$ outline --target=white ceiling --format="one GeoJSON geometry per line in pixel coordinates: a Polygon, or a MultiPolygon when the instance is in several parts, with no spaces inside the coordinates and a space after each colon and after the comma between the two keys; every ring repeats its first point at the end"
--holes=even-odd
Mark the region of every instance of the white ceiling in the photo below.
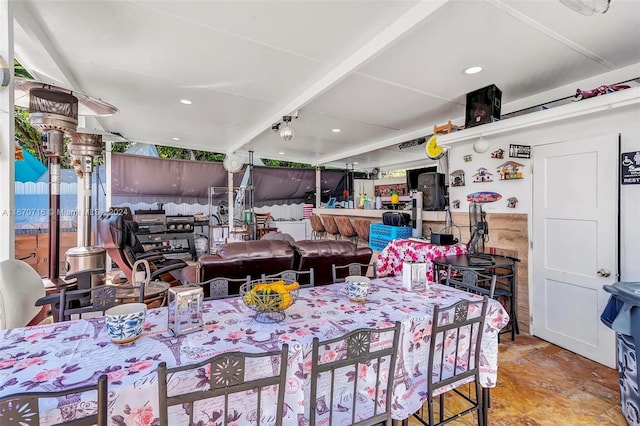
{"type": "Polygon", "coordinates": [[[391,168],[404,164],[427,164],[423,146],[400,150],[398,143],[432,132],[433,125],[453,120],[455,124],[464,125],[465,94],[493,83],[502,90],[503,113],[573,95],[578,87],[586,89],[640,77],[640,2],[636,0],[614,0],[608,13],[586,16],[576,13],[556,0],[385,1],[381,0],[327,1],[118,1],[14,0],[15,57],[38,79],[82,92],[116,105],[120,113],[83,123],[88,131],[118,132],[129,140],[219,152],[254,152],[256,156],[317,164],[342,165],[357,162],[356,168],[391,168]],[[296,133],[294,141],[284,142],[270,126],[296,110],[300,116],[291,123],[296,133]],[[471,76],[462,75],[462,68],[483,64],[484,72],[471,76]],[[178,101],[185,98],[194,102],[189,106],[178,101]]]}

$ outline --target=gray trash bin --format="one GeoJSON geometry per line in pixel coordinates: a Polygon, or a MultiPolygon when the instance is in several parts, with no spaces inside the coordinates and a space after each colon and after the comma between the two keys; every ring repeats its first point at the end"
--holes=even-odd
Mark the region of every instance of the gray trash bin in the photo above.
{"type": "Polygon", "coordinates": [[[617,339],[619,372],[620,376],[621,406],[622,412],[629,425],[640,425],[640,377],[638,373],[638,357],[640,353],[640,282],[619,282],[612,285],[603,286],[604,290],[611,294],[609,301],[601,316],[601,320],[616,332],[617,339]]]}

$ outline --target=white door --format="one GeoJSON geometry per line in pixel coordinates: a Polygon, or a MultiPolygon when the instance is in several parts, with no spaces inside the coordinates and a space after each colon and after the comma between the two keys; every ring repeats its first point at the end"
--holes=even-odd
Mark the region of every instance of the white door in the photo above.
{"type": "Polygon", "coordinates": [[[617,194],[619,174],[617,168],[617,134],[533,147],[533,169],[532,300],[532,334],[550,342],[615,369],[615,333],[598,320],[608,300],[608,294],[602,289],[603,285],[615,282],[617,273],[617,194]]]}

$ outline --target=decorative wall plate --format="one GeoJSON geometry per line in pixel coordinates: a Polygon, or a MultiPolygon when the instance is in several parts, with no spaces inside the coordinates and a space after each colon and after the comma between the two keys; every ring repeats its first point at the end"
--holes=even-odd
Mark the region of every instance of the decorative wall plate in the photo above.
{"type": "Polygon", "coordinates": [[[503,197],[500,193],[492,192],[482,191],[484,192],[479,192],[471,193],[467,195],[467,201],[471,202],[484,203],[494,202],[499,200],[503,197]]]}

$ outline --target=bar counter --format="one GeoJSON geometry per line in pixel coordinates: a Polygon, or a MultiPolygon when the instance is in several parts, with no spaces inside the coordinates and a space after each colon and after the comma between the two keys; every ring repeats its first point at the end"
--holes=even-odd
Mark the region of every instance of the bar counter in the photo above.
{"type": "MultiPolygon", "coordinates": [[[[313,208],[313,214],[319,215],[323,214],[340,216],[357,217],[363,217],[368,218],[382,222],[382,217],[383,213],[396,211],[411,214],[411,210],[386,210],[382,209],[378,210],[374,209],[357,209],[335,208],[313,208]]],[[[430,211],[422,210],[422,220],[432,222],[445,222],[445,211],[430,211]]]]}

